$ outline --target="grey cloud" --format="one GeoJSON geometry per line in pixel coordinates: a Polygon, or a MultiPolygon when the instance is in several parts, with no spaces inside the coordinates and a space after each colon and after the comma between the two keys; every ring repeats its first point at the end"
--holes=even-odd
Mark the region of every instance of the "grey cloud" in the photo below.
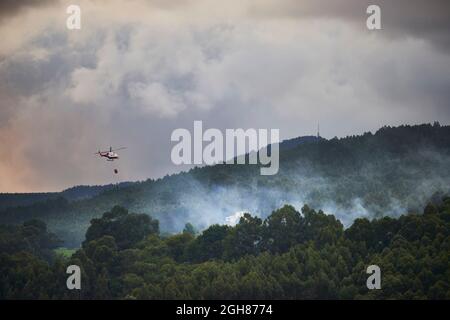
{"type": "Polygon", "coordinates": [[[330,1],[324,0],[307,0],[303,1],[293,0],[281,0],[279,1],[265,1],[263,6],[259,3],[251,6],[249,11],[251,15],[269,18],[273,17],[278,18],[307,18],[316,17],[341,19],[352,22],[363,32],[367,32],[365,22],[367,18],[366,10],[369,5],[380,5],[383,31],[376,31],[388,37],[406,37],[410,36],[424,39],[449,53],[450,47],[450,1],[444,0],[337,0],[330,1]]]}
{"type": "MultiPolygon", "coordinates": [[[[176,167],[170,163],[170,133],[177,128],[192,128],[193,120],[203,120],[205,128],[280,128],[282,139],[314,133],[319,119],[325,137],[342,136],[376,129],[380,126],[435,121],[450,123],[449,94],[450,57],[415,39],[411,41],[402,37],[395,42],[379,36],[369,37],[339,20],[325,19],[316,25],[307,19],[296,19],[293,24],[287,19],[249,20],[245,17],[231,21],[206,22],[190,29],[189,24],[172,25],[154,20],[151,25],[133,24],[133,16],[124,22],[110,25],[107,30],[92,23],[88,36],[74,43],[69,42],[64,31],[49,32],[39,35],[13,55],[7,57],[0,65],[0,141],[4,142],[0,155],[1,191],[57,190],[77,184],[94,184],[159,177],[188,167],[176,167]],[[93,156],[94,151],[109,146],[127,146],[118,162],[108,163],[93,156]],[[115,165],[120,175],[111,174],[115,165]]],[[[353,13],[341,12],[350,18],[353,13]]]]}
{"type": "Polygon", "coordinates": [[[28,8],[33,8],[50,5],[57,2],[57,0],[2,0],[0,3],[0,23],[4,19],[13,16],[17,14],[22,10],[28,8]]]}

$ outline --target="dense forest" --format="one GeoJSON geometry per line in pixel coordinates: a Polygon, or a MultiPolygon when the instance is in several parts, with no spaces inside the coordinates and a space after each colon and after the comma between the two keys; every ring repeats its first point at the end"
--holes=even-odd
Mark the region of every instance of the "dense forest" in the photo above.
{"type": "Polygon", "coordinates": [[[450,196],[429,203],[421,214],[410,213],[396,218],[385,217],[371,220],[358,217],[349,228],[344,228],[341,222],[333,216],[312,209],[305,205],[299,213],[290,204],[274,211],[263,220],[246,213],[235,226],[214,224],[199,234],[190,223],[179,234],[164,236],[160,234],[158,221],[145,214],[130,213],[124,208],[116,206],[98,218],[92,219],[81,248],[74,253],[55,250],[61,244],[56,236],[48,231],[43,221],[33,220],[14,226],[1,225],[0,230],[0,299],[450,299],[450,196]],[[381,267],[382,285],[381,290],[368,290],[366,286],[366,267],[373,264],[381,267]],[[74,264],[81,267],[81,290],[66,289],[66,267],[74,264]]]}
{"type": "Polygon", "coordinates": [[[379,218],[386,216],[397,217],[404,213],[417,211],[436,193],[447,194],[450,190],[450,127],[437,123],[411,126],[384,127],[373,134],[369,132],[362,135],[327,140],[310,137],[298,138],[283,142],[280,146],[280,170],[276,176],[263,176],[259,175],[259,165],[219,165],[203,167],[158,179],[113,186],[102,190],[97,188],[94,195],[76,199],[70,198],[64,194],[30,204],[0,209],[0,224],[19,224],[32,219],[40,219],[46,223],[50,231],[58,235],[66,247],[79,248],[92,218],[100,218],[102,214],[118,204],[132,212],[144,212],[159,220],[162,233],[176,233],[181,231],[187,222],[194,223],[195,229],[202,230],[213,224],[225,224],[226,218],[242,211],[248,212],[263,219],[271,212],[289,203],[299,210],[305,204],[321,209],[336,216],[347,228],[357,217],[379,218]]]}

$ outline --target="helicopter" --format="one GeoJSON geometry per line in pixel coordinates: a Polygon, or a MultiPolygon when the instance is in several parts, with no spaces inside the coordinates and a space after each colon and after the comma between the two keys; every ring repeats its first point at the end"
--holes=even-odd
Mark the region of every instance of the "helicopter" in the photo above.
{"type": "Polygon", "coordinates": [[[126,149],[126,147],[121,147],[116,149],[112,149],[112,148],[110,145],[109,151],[100,151],[100,150],[94,155],[98,155],[101,157],[105,157],[107,161],[113,161],[120,158],[119,157],[117,153],[116,152],[116,151],[124,149],[126,149]]]}

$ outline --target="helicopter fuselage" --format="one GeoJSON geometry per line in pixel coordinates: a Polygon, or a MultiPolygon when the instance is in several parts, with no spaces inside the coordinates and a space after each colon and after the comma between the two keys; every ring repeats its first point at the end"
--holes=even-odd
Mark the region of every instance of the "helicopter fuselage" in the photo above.
{"type": "Polygon", "coordinates": [[[112,161],[116,159],[119,159],[119,157],[117,153],[113,152],[101,152],[98,154],[102,157],[108,158],[107,159],[108,161],[112,161]]]}

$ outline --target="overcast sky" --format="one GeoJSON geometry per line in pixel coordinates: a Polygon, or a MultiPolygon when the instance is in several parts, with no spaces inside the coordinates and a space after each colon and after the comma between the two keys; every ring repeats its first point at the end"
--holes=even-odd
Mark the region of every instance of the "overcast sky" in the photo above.
{"type": "Polygon", "coordinates": [[[345,1],[295,0],[213,1],[209,0],[61,1],[0,1],[0,192],[56,191],[78,184],[102,184],[126,180],[141,180],[160,177],[186,168],[172,166],[170,159],[170,133],[176,128],[193,128],[193,120],[203,120],[204,127],[227,128],[279,128],[282,139],[314,134],[319,120],[322,135],[327,138],[373,131],[384,125],[412,124],[437,121],[450,124],[450,0],[345,1]],[[82,29],[70,31],[66,27],[66,6],[77,3],[82,9],[82,29]],[[378,4],[381,8],[382,30],[370,31],[366,28],[366,9],[369,4],[378,4]],[[98,149],[110,146],[127,146],[118,162],[111,163],[98,159],[94,154],[98,149]],[[112,173],[114,167],[119,170],[118,176],[112,173]]]}

